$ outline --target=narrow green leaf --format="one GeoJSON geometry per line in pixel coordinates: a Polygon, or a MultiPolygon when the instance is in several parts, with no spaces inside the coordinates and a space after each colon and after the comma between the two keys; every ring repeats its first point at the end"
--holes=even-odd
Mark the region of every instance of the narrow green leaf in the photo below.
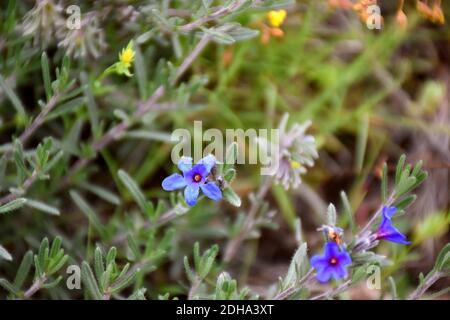
{"type": "Polygon", "coordinates": [[[119,178],[128,190],[133,198],[136,202],[142,211],[142,212],[146,212],[151,209],[147,203],[144,195],[141,190],[137,184],[125,171],[119,169],[118,174],[119,178]]]}
{"type": "Polygon", "coordinates": [[[234,206],[236,207],[240,207],[241,205],[241,200],[240,198],[234,191],[231,187],[226,187],[222,192],[223,198],[228,202],[234,206]]]}
{"type": "Polygon", "coordinates": [[[101,234],[99,235],[104,235],[105,232],[104,227],[101,223],[99,219],[94,211],[87,203],[75,190],[71,190],[69,193],[71,197],[76,204],[92,224],[96,230],[101,234]]]}
{"type": "Polygon", "coordinates": [[[20,208],[25,204],[27,200],[24,198],[18,198],[0,207],[0,214],[2,214],[19,209],[20,208]]]}
{"type": "Polygon", "coordinates": [[[2,287],[7,291],[17,297],[20,297],[21,295],[21,293],[19,289],[13,285],[8,281],[6,279],[0,278],[0,286],[2,287]]]}
{"type": "Polygon", "coordinates": [[[33,253],[30,249],[24,256],[19,267],[14,280],[14,286],[17,288],[21,288],[27,277],[30,271],[33,261],[33,253]]]}
{"type": "Polygon", "coordinates": [[[46,52],[43,52],[41,59],[42,74],[43,78],[44,86],[46,94],[47,101],[51,100],[52,94],[51,79],[48,58],[46,52]]]}
{"type": "Polygon", "coordinates": [[[341,191],[340,196],[343,207],[343,210],[346,215],[347,215],[349,223],[350,228],[352,231],[353,232],[356,230],[355,225],[353,211],[350,204],[349,200],[345,192],[343,191],[341,191]]]}
{"type": "Polygon", "coordinates": [[[390,286],[392,298],[394,300],[396,300],[398,296],[397,294],[397,290],[396,285],[394,280],[391,276],[387,279],[389,279],[390,286]]]}
{"type": "Polygon", "coordinates": [[[58,276],[54,281],[48,282],[42,285],[42,288],[46,289],[50,289],[56,287],[63,279],[63,277],[62,276],[58,276]]]}
{"type": "Polygon", "coordinates": [[[88,291],[93,299],[97,300],[101,300],[102,299],[102,295],[100,291],[91,269],[89,265],[86,261],[83,261],[81,270],[82,276],[82,280],[88,291]]]}
{"type": "Polygon", "coordinates": [[[102,251],[100,247],[96,247],[94,254],[94,267],[95,273],[97,280],[101,281],[100,280],[102,276],[105,271],[105,268],[103,260],[103,256],[102,251]]]}
{"type": "Polygon", "coordinates": [[[24,116],[26,116],[25,109],[22,103],[19,99],[15,92],[14,92],[6,82],[2,75],[0,73],[0,85],[3,89],[4,92],[18,113],[24,116]]]}
{"type": "Polygon", "coordinates": [[[2,246],[0,244],[0,259],[3,259],[8,261],[12,261],[12,257],[10,253],[2,246]]]}
{"type": "Polygon", "coordinates": [[[388,195],[388,170],[387,165],[385,162],[382,169],[381,188],[381,197],[382,203],[385,203],[387,199],[388,195]]]}
{"type": "Polygon", "coordinates": [[[407,157],[403,154],[399,159],[398,163],[397,164],[395,178],[395,185],[396,187],[399,183],[401,178],[402,172],[403,174],[403,169],[406,158],[407,157]]]}
{"type": "Polygon", "coordinates": [[[30,199],[27,199],[26,203],[25,201],[25,205],[30,207],[41,211],[52,215],[60,215],[60,212],[58,208],[51,206],[39,201],[30,199]]]}
{"type": "Polygon", "coordinates": [[[328,225],[333,226],[335,226],[337,221],[337,219],[336,210],[334,205],[330,203],[327,209],[327,221],[328,225]]]}
{"type": "Polygon", "coordinates": [[[101,198],[109,202],[114,205],[120,205],[121,201],[119,197],[117,195],[110,191],[100,186],[95,185],[91,183],[82,183],[81,182],[80,187],[86,190],[91,192],[101,198]]]}

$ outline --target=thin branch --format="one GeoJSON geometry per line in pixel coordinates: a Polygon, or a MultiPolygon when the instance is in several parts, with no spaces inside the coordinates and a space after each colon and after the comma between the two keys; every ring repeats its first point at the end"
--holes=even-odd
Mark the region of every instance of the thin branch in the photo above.
{"type": "Polygon", "coordinates": [[[263,200],[269,189],[272,183],[272,178],[266,178],[266,179],[259,189],[245,221],[242,229],[240,233],[229,241],[226,248],[224,258],[224,262],[229,263],[236,254],[241,244],[245,239],[248,234],[254,226],[256,216],[263,202],[263,200]]]}
{"type": "MultiPolygon", "coordinates": [[[[37,180],[39,176],[39,172],[35,169],[32,174],[32,175],[27,178],[22,185],[21,188],[23,191],[23,193],[27,193],[26,192],[33,183],[37,180]]],[[[3,205],[12,201],[18,198],[21,194],[17,193],[11,193],[1,198],[0,199],[0,205],[3,205]]]]}
{"type": "MultiPolygon", "coordinates": [[[[122,137],[126,130],[132,126],[135,122],[139,120],[156,106],[159,99],[165,94],[166,90],[163,85],[159,86],[148,100],[140,104],[130,120],[125,120],[109,130],[101,139],[94,143],[93,148],[96,153],[100,152],[114,141],[122,137]]],[[[178,70],[171,84],[174,85],[188,69],[195,60],[210,41],[210,36],[205,35],[199,42],[189,55],[185,59],[178,70]]],[[[90,162],[93,159],[83,158],[79,158],[71,167],[63,182],[63,186],[68,185],[76,173],[90,162]]]]}
{"type": "Polygon", "coordinates": [[[296,293],[301,289],[303,284],[307,283],[314,275],[314,270],[315,269],[311,268],[309,270],[296,285],[297,286],[290,287],[276,295],[273,299],[274,300],[285,300],[287,299],[296,293]]]}
{"type": "Polygon", "coordinates": [[[47,275],[45,274],[43,274],[39,279],[35,281],[32,285],[24,294],[24,299],[30,299],[36,292],[40,290],[47,280],[47,275]]]}
{"type": "Polygon", "coordinates": [[[311,300],[319,300],[325,298],[331,298],[340,293],[344,291],[350,286],[352,281],[350,280],[348,280],[342,284],[335,289],[332,289],[321,294],[315,296],[310,299],[311,300]]]}
{"type": "Polygon", "coordinates": [[[435,272],[432,276],[421,285],[412,293],[410,295],[408,298],[410,300],[416,300],[422,297],[429,288],[437,281],[443,276],[443,274],[439,272],[435,272]]]}
{"type": "Polygon", "coordinates": [[[246,0],[239,0],[235,2],[226,7],[221,6],[217,10],[210,14],[202,17],[197,20],[179,27],[180,32],[189,32],[201,27],[202,26],[207,23],[218,19],[224,16],[237,10],[245,3],[246,3],[246,0]]]}
{"type": "Polygon", "coordinates": [[[382,211],[385,205],[389,207],[393,204],[395,200],[394,194],[393,192],[389,198],[388,198],[386,202],[381,204],[377,211],[374,213],[372,217],[366,225],[361,230],[357,236],[358,237],[362,236],[365,233],[370,230],[370,229],[378,218],[382,212],[382,211]]]}

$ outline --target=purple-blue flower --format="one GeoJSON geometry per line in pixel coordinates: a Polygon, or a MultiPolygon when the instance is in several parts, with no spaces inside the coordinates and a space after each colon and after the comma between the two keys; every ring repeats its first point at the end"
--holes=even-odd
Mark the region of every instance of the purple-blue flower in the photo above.
{"type": "Polygon", "coordinates": [[[207,181],[207,177],[212,169],[215,165],[215,157],[212,155],[208,155],[200,160],[198,163],[193,166],[193,160],[189,157],[182,157],[178,163],[178,168],[182,171],[183,175],[176,173],[164,179],[162,183],[163,190],[170,191],[180,189],[185,187],[184,192],[185,201],[189,206],[193,206],[196,204],[200,189],[201,189],[205,196],[215,201],[222,199],[222,193],[219,187],[213,182],[207,181]]]}
{"type": "Polygon", "coordinates": [[[382,210],[382,219],[379,227],[375,235],[377,240],[385,240],[401,244],[408,244],[412,243],[408,241],[405,235],[401,233],[398,229],[393,226],[392,221],[392,217],[395,213],[397,211],[396,207],[390,207],[384,206],[382,210]]]}
{"type": "Polygon", "coordinates": [[[346,278],[348,274],[347,270],[347,266],[352,262],[351,258],[348,252],[344,250],[341,250],[339,246],[334,242],[328,242],[325,246],[323,256],[318,255],[312,256],[310,263],[317,271],[316,277],[318,281],[323,283],[327,282],[332,278],[337,279],[335,280],[346,278]]]}

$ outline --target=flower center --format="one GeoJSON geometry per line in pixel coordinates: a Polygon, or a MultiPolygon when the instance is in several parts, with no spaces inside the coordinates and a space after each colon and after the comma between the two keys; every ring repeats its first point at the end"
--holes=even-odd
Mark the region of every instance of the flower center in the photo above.
{"type": "Polygon", "coordinates": [[[332,265],[336,265],[337,263],[337,259],[333,257],[333,258],[330,259],[330,264],[332,265]]]}
{"type": "Polygon", "coordinates": [[[203,177],[199,174],[195,174],[193,177],[193,180],[196,182],[200,182],[202,178],[203,177]]]}

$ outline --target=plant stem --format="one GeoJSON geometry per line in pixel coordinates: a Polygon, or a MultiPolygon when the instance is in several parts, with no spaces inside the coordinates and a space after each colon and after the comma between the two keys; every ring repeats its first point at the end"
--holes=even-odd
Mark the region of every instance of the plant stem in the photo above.
{"type": "MultiPolygon", "coordinates": [[[[129,128],[136,122],[142,119],[143,116],[153,109],[153,108],[157,103],[160,98],[164,95],[166,91],[165,87],[162,85],[157,88],[149,99],[143,103],[140,104],[130,120],[125,120],[109,130],[104,136],[94,143],[93,148],[96,153],[98,153],[113,142],[121,137],[126,131],[129,128]]],[[[209,42],[211,36],[205,35],[191,52],[184,60],[171,83],[173,85],[178,81],[200,54],[209,42]]],[[[71,167],[63,182],[63,187],[69,184],[75,174],[92,160],[87,158],[79,158],[71,167]]]]}
{"type": "Polygon", "coordinates": [[[443,274],[439,272],[435,272],[434,274],[421,285],[412,293],[410,295],[408,298],[410,300],[416,300],[423,296],[426,291],[437,281],[443,276],[443,274]]]}
{"type": "Polygon", "coordinates": [[[196,278],[192,284],[188,294],[188,300],[193,300],[194,297],[201,283],[201,279],[198,277],[196,277],[196,278]]]}
{"type": "Polygon", "coordinates": [[[240,233],[229,241],[226,248],[224,258],[224,263],[229,263],[233,258],[236,254],[241,244],[244,240],[253,227],[255,222],[256,216],[263,202],[265,196],[270,188],[272,184],[272,178],[266,178],[264,182],[259,189],[245,221],[242,229],[240,233]]]}
{"type": "Polygon", "coordinates": [[[385,203],[381,204],[377,211],[374,213],[372,217],[369,221],[358,234],[357,238],[358,237],[364,235],[364,233],[365,233],[370,230],[370,229],[373,225],[382,212],[384,206],[390,207],[394,202],[395,200],[394,193],[392,193],[385,203]]]}
{"type": "Polygon", "coordinates": [[[344,291],[350,286],[352,281],[350,280],[348,280],[336,288],[334,289],[332,289],[321,294],[315,296],[310,299],[311,300],[319,300],[325,298],[331,298],[340,293],[344,291]]]}
{"type": "Polygon", "coordinates": [[[36,292],[40,290],[46,281],[47,279],[47,275],[45,274],[43,274],[39,279],[35,281],[32,285],[24,294],[24,299],[30,299],[36,292]]]}
{"type": "Polygon", "coordinates": [[[180,32],[189,32],[200,27],[209,22],[217,19],[222,17],[227,14],[231,13],[239,9],[246,1],[244,0],[239,0],[226,7],[224,6],[220,6],[217,10],[210,14],[200,18],[197,20],[179,27],[180,32]]]}
{"type": "Polygon", "coordinates": [[[296,285],[297,286],[290,287],[276,295],[273,299],[274,300],[285,300],[287,299],[296,293],[300,290],[302,285],[309,281],[314,275],[314,270],[312,267],[302,278],[296,285]]]}
{"type": "MultiPolygon", "coordinates": [[[[26,192],[29,188],[37,179],[39,175],[39,172],[35,169],[31,175],[24,182],[21,187],[23,191],[23,193],[27,193],[26,192]]],[[[0,199],[0,205],[2,205],[10,202],[16,199],[21,195],[19,194],[15,193],[11,193],[1,198],[0,199]]]]}

